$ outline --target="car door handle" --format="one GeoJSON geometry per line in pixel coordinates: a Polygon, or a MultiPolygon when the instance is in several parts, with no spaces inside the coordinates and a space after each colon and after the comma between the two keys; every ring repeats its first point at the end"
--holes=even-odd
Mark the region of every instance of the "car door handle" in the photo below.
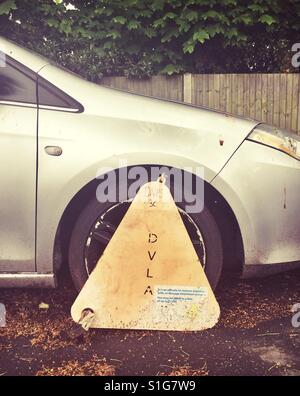
{"type": "Polygon", "coordinates": [[[57,146],[47,146],[43,149],[45,149],[45,151],[48,155],[55,156],[59,156],[61,155],[63,151],[61,147],[57,146]]]}

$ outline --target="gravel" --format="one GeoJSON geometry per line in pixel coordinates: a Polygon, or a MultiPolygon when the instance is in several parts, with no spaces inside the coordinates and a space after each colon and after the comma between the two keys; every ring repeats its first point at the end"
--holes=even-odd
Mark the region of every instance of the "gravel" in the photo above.
{"type": "Polygon", "coordinates": [[[298,374],[300,367],[297,357],[299,353],[299,338],[300,332],[291,326],[291,308],[296,303],[300,303],[300,270],[259,279],[243,280],[224,277],[215,293],[221,308],[221,319],[214,329],[202,332],[168,332],[91,329],[88,333],[82,331],[71,321],[70,308],[77,294],[66,273],[62,278],[61,286],[55,290],[0,289],[0,302],[5,304],[7,313],[7,326],[0,329],[0,375],[151,375],[191,375],[200,376],[225,374],[275,375],[288,373],[289,367],[284,367],[271,360],[263,359],[270,348],[278,347],[282,351],[282,342],[288,340],[288,356],[295,360],[289,363],[291,372],[298,374]],[[257,342],[263,343],[264,354],[260,354],[261,345],[257,342]]]}

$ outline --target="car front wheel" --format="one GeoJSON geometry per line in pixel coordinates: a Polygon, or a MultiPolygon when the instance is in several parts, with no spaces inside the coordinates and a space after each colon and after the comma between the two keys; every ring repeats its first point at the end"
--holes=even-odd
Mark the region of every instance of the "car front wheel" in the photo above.
{"type": "MultiPolygon", "coordinates": [[[[129,207],[131,200],[126,200],[118,202],[111,202],[101,203],[95,198],[88,202],[78,218],[72,233],[69,248],[69,265],[70,271],[74,284],[78,291],[82,288],[98,261],[129,207]]],[[[215,289],[218,283],[221,274],[223,258],[222,245],[220,233],[217,225],[212,215],[206,205],[200,213],[189,214],[183,210],[184,202],[180,205],[177,204],[179,212],[201,263],[212,288],[215,289]]]]}

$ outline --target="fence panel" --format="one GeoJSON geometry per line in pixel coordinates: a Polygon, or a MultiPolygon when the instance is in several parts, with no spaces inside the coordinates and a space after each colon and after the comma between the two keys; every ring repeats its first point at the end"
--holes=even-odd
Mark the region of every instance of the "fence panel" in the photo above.
{"type": "Polygon", "coordinates": [[[108,86],[132,92],[170,100],[181,101],[183,100],[183,81],[182,76],[167,77],[161,76],[155,76],[150,79],[129,79],[125,77],[104,77],[102,83],[108,86]]]}

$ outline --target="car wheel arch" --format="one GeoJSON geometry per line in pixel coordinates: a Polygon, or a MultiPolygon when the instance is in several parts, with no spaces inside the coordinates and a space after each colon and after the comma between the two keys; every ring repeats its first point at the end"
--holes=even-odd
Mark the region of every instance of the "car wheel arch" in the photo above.
{"type": "MultiPolygon", "coordinates": [[[[243,269],[244,257],[244,252],[241,232],[236,218],[233,211],[223,196],[211,185],[205,180],[205,201],[209,208],[218,226],[222,239],[224,254],[224,265],[223,269],[241,273],[243,269]],[[234,241],[234,249],[229,244],[234,241]]],[[[63,212],[58,225],[55,238],[53,254],[54,271],[57,272],[62,266],[67,265],[68,259],[68,251],[70,242],[71,234],[78,217],[88,202],[92,199],[99,184],[99,180],[93,179],[81,188],[71,199],[63,212]]],[[[142,165],[146,167],[151,165],[142,165]]],[[[162,166],[169,166],[167,165],[159,165],[162,166]]]]}

